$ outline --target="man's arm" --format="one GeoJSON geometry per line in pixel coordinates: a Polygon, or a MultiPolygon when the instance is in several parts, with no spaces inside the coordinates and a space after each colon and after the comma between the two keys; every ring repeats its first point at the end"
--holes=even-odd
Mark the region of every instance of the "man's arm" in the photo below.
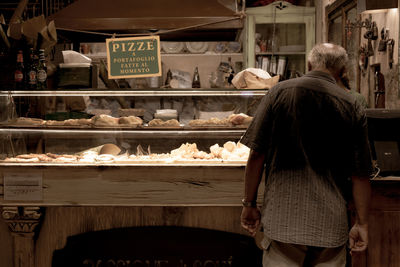
{"type": "Polygon", "coordinates": [[[359,252],[363,251],[367,248],[368,244],[368,219],[370,203],[371,195],[371,189],[370,180],[366,177],[362,177],[352,176],[353,190],[353,195],[354,203],[356,210],[356,221],[354,225],[351,229],[349,235],[349,240],[351,252],[359,252]]]}
{"type": "MultiPolygon", "coordinates": [[[[264,168],[264,163],[265,155],[261,153],[251,150],[249,156],[246,167],[245,174],[245,184],[244,201],[253,203],[257,200],[258,188],[261,181],[264,168]]],[[[254,236],[260,223],[260,219],[261,215],[260,211],[256,205],[254,206],[247,206],[243,207],[241,217],[241,224],[243,228],[247,230],[250,234],[254,236]]]]}

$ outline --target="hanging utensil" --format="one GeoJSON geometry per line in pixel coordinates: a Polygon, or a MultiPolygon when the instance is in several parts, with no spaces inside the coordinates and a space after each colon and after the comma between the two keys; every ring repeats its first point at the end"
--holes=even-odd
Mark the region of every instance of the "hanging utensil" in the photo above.
{"type": "Polygon", "coordinates": [[[387,40],[388,54],[388,60],[389,68],[391,69],[393,66],[394,58],[393,60],[394,41],[395,43],[394,39],[389,39],[387,40]]]}
{"type": "Polygon", "coordinates": [[[388,33],[387,29],[385,32],[385,28],[382,28],[381,33],[381,38],[378,45],[378,51],[383,52],[387,50],[387,39],[388,33]]]}

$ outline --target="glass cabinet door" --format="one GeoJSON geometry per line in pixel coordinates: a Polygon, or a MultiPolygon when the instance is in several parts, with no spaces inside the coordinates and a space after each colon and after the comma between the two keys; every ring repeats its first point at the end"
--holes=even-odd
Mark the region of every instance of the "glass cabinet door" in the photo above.
{"type": "Polygon", "coordinates": [[[260,68],[272,74],[277,74],[286,79],[296,74],[296,72],[305,73],[306,37],[306,25],[303,23],[275,23],[270,24],[256,24],[255,31],[256,31],[255,54],[256,59],[255,66],[256,68],[260,68]]]}
{"type": "Polygon", "coordinates": [[[250,8],[246,10],[247,14],[246,29],[247,40],[245,50],[247,67],[256,67],[261,68],[273,74],[279,74],[284,78],[288,78],[295,75],[300,75],[306,72],[306,62],[307,54],[311,49],[315,42],[315,7],[310,7],[296,6],[284,1],[277,1],[269,5],[260,7],[250,8]]]}

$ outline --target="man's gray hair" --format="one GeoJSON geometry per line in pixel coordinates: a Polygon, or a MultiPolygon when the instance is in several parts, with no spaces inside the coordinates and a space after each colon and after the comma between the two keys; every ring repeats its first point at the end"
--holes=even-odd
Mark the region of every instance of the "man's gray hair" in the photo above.
{"type": "Polygon", "coordinates": [[[346,50],[341,46],[335,44],[327,43],[321,43],[323,44],[318,44],[313,47],[309,53],[308,58],[310,64],[312,69],[325,69],[329,70],[334,73],[338,73],[343,70],[348,62],[348,56],[346,50]]]}

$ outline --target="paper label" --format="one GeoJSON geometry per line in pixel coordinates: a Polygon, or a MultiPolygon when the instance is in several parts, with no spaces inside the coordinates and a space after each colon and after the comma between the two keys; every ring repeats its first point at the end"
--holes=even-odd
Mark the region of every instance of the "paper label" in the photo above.
{"type": "Polygon", "coordinates": [[[22,201],[37,200],[43,200],[42,183],[42,173],[4,173],[4,200],[22,201]]]}

